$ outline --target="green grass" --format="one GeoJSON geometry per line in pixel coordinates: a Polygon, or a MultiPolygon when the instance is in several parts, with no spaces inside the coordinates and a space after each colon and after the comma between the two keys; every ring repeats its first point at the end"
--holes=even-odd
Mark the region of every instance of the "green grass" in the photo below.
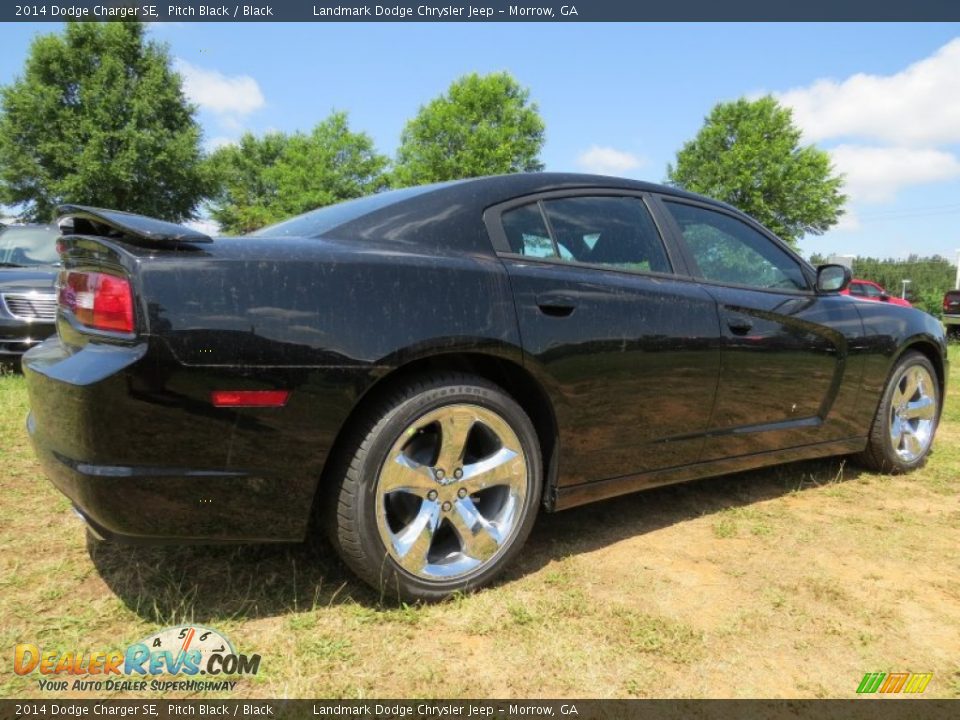
{"type": "Polygon", "coordinates": [[[320,541],[289,547],[162,547],[86,546],[83,528],[37,467],[23,426],[28,404],[23,377],[0,375],[0,611],[0,697],[37,697],[36,677],[16,677],[11,670],[12,647],[20,641],[82,651],[121,648],[170,624],[190,621],[218,628],[243,652],[262,654],[261,675],[239,681],[237,697],[678,697],[852,697],[863,672],[874,669],[935,672],[926,696],[960,698],[960,582],[960,353],[952,347],[951,388],[934,452],[927,467],[910,475],[885,478],[838,459],[800,463],[650,491],[541,518],[520,558],[496,587],[431,606],[393,605],[354,580],[320,541]]]}

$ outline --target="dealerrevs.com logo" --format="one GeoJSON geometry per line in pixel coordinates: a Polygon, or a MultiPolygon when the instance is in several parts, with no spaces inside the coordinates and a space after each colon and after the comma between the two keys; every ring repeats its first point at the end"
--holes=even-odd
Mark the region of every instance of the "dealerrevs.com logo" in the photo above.
{"type": "Polygon", "coordinates": [[[233,690],[237,682],[229,677],[258,674],[261,658],[260,654],[246,655],[237,653],[229,640],[216,630],[191,625],[167,628],[121,650],[78,651],[44,648],[32,643],[19,643],[14,650],[14,671],[19,675],[39,674],[38,688],[45,691],[164,691],[233,690]]]}

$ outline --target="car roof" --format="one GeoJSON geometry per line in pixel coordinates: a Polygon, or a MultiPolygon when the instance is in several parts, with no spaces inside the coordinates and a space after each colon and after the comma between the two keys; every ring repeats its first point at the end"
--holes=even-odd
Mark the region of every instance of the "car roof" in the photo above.
{"type": "Polygon", "coordinates": [[[412,193],[396,190],[398,201],[385,203],[370,212],[360,215],[330,229],[324,236],[376,241],[412,242],[422,246],[482,252],[489,252],[490,246],[481,221],[483,211],[491,206],[514,199],[557,190],[606,189],[659,193],[697,200],[738,212],[727,204],[672,187],[636,180],[598,175],[570,173],[536,172],[474,178],[411,188],[412,193]]]}
{"type": "Polygon", "coordinates": [[[479,196],[502,199],[557,190],[607,188],[666,194],[698,200],[728,207],[725,203],[674,187],[645,181],[603,175],[559,172],[527,172],[466,179],[426,186],[450,196],[473,197],[476,201],[479,196]]]}

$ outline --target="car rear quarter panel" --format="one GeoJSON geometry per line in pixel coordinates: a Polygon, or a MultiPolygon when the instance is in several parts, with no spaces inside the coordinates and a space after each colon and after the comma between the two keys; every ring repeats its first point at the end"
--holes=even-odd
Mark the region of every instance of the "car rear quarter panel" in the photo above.
{"type": "Polygon", "coordinates": [[[151,252],[104,243],[109,258],[135,277],[141,331],[136,339],[121,345],[86,341],[63,319],[60,341],[31,356],[32,429],[49,473],[67,494],[100,513],[91,519],[110,534],[166,538],[286,540],[304,537],[317,484],[334,440],[360,397],[382,376],[417,358],[449,352],[481,352],[521,361],[515,313],[505,272],[497,259],[480,255],[419,253],[414,249],[355,247],[336,241],[217,240],[214,247],[186,252],[151,252]],[[215,408],[209,397],[214,389],[290,389],[286,408],[215,408]]]}
{"type": "Polygon", "coordinates": [[[864,351],[865,361],[861,395],[857,408],[857,420],[868,431],[878,406],[884,389],[894,365],[904,353],[912,349],[922,352],[929,357],[937,372],[942,394],[946,392],[946,379],[949,373],[946,341],[942,325],[932,316],[915,308],[882,303],[856,303],[864,324],[864,351]]]}

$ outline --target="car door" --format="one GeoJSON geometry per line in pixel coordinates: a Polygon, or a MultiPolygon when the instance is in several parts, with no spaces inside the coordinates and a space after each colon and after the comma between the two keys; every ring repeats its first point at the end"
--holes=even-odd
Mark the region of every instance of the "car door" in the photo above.
{"type": "Polygon", "coordinates": [[[713,206],[664,196],[659,199],[669,218],[687,264],[718,303],[722,344],[719,383],[710,429],[701,460],[706,461],[847,438],[860,434],[850,415],[855,407],[862,366],[856,350],[863,335],[862,323],[854,303],[844,296],[819,294],[814,289],[814,277],[784,244],[739,214],[713,206]]]}
{"type": "Polygon", "coordinates": [[[561,487],[634,474],[695,462],[700,453],[716,388],[720,360],[717,345],[719,324],[715,300],[695,282],[676,273],[680,260],[669,253],[642,195],[592,192],[551,193],[498,206],[486,212],[487,227],[510,277],[526,361],[550,393],[558,421],[561,487]]]}

